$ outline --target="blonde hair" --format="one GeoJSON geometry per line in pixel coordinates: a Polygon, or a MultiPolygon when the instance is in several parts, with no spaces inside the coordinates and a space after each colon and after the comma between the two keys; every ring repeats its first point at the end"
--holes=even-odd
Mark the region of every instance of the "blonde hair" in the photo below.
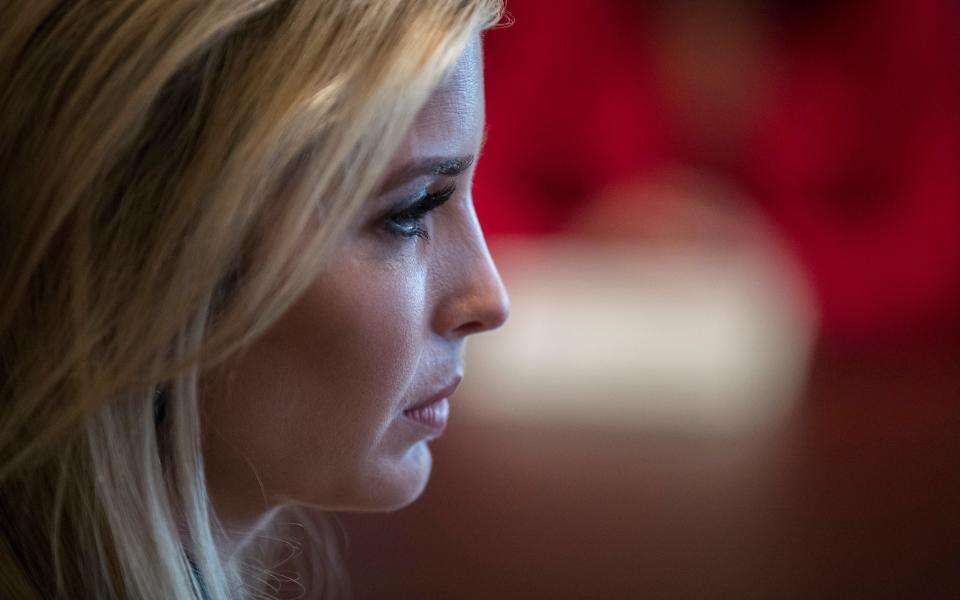
{"type": "MultiPolygon", "coordinates": [[[[305,290],[327,254],[381,180],[388,161],[417,112],[473,34],[500,18],[498,0],[36,0],[0,4],[0,257],[0,596],[14,598],[266,598],[279,577],[264,550],[225,555],[219,542],[224,533],[207,496],[199,430],[198,376],[256,338],[305,290]],[[165,402],[160,425],[155,412],[158,389],[165,402]]],[[[306,594],[333,593],[337,579],[321,563],[330,534],[320,521],[301,514],[294,526],[314,530],[313,573],[298,572],[306,594]]],[[[252,539],[290,539],[274,513],[249,534],[252,539]]]]}

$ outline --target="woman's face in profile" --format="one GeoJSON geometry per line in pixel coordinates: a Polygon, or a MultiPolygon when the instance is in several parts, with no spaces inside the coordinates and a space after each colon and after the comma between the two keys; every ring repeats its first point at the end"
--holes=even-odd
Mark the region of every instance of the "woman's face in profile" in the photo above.
{"type": "Polygon", "coordinates": [[[280,501],[291,500],[334,510],[381,510],[401,507],[415,499],[425,487],[432,465],[427,441],[439,435],[446,420],[447,401],[463,375],[463,347],[466,336],[500,326],[507,316],[507,297],[486,247],[472,204],[471,183],[485,125],[480,41],[477,35],[420,113],[393,160],[380,196],[370,199],[363,216],[304,296],[262,337],[226,367],[205,377],[202,400],[205,456],[208,481],[215,506],[225,520],[249,521],[280,501]]]}

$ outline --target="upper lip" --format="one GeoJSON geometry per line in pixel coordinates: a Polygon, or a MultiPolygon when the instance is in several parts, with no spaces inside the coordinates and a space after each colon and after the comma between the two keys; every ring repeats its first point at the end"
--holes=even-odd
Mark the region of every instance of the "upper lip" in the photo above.
{"type": "Polygon", "coordinates": [[[423,400],[406,408],[405,411],[409,411],[414,410],[428,406],[445,398],[449,398],[456,391],[462,380],[462,376],[456,375],[449,384],[429,396],[423,400]]]}

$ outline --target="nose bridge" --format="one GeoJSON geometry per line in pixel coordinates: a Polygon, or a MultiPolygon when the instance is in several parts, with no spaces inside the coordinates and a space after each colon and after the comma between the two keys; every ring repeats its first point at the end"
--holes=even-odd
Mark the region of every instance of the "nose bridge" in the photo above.
{"type": "Polygon", "coordinates": [[[462,233],[458,237],[456,250],[447,256],[456,258],[443,271],[445,277],[450,279],[439,287],[445,291],[445,297],[441,299],[437,311],[438,327],[444,335],[464,336],[497,328],[506,321],[509,311],[509,301],[506,290],[471,205],[462,233]]]}

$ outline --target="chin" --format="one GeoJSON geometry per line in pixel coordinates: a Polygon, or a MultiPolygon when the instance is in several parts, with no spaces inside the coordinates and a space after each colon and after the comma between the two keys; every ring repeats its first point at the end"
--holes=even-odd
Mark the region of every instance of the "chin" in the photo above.
{"type": "Polygon", "coordinates": [[[341,512],[388,512],[401,509],[411,504],[421,496],[428,482],[432,468],[432,457],[426,442],[419,442],[410,448],[403,457],[384,461],[352,481],[340,494],[341,499],[332,506],[328,498],[324,501],[318,498],[314,504],[319,508],[341,512]]]}
{"type": "Polygon", "coordinates": [[[372,500],[367,511],[386,512],[401,509],[411,504],[421,496],[427,485],[432,469],[432,456],[426,442],[419,442],[413,446],[399,464],[394,468],[389,470],[385,478],[372,487],[380,492],[372,500]]]}

